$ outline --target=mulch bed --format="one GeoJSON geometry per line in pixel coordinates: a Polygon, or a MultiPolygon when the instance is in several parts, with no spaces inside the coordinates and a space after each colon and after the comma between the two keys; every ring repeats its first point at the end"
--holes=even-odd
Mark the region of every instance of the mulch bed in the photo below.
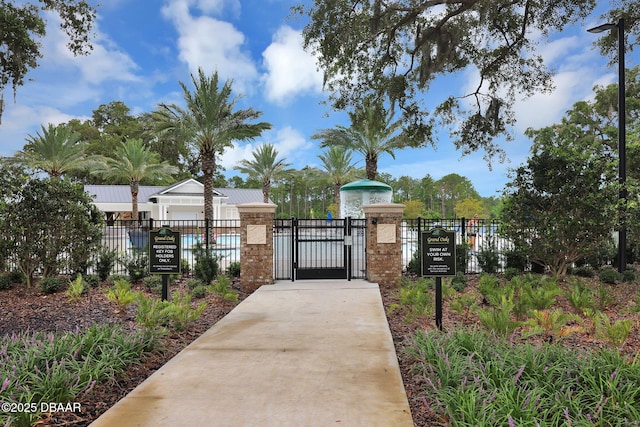
{"type": "MultiPolygon", "coordinates": [[[[105,298],[106,284],[91,290],[88,296],[77,302],[70,302],[64,292],[48,295],[42,294],[37,287],[29,289],[19,286],[0,292],[0,336],[22,331],[73,331],[87,328],[96,323],[118,323],[133,326],[135,322],[133,309],[117,312],[114,305],[105,298]]],[[[145,357],[112,382],[95,386],[91,394],[80,400],[82,413],[59,412],[43,419],[41,425],[52,426],[86,426],[128,393],[150,375],[232,310],[237,305],[210,294],[204,297],[208,304],[204,313],[183,332],[169,334],[161,338],[159,351],[145,357]]],[[[433,319],[417,319],[408,323],[400,310],[395,310],[387,315],[415,425],[426,426],[442,424],[443,420],[429,409],[429,403],[423,396],[424,380],[413,370],[414,362],[403,350],[417,329],[429,330],[436,328],[433,319]]],[[[622,350],[631,356],[640,350],[640,316],[636,314],[630,315],[624,311],[640,290],[638,283],[626,283],[610,287],[616,302],[608,306],[607,313],[613,321],[621,317],[633,318],[635,322],[634,329],[622,350]]],[[[459,314],[448,308],[449,301],[444,301],[443,324],[445,329],[476,325],[477,319],[459,314]]],[[[584,332],[563,341],[562,345],[593,349],[605,347],[606,343],[584,332]]],[[[386,310],[397,301],[397,290],[383,287],[381,293],[386,310]]],[[[475,292],[478,277],[472,275],[465,292],[475,292]]],[[[557,305],[566,312],[572,312],[568,302],[560,297],[557,305]]],[[[250,293],[240,291],[239,300],[244,300],[250,293]]],[[[136,285],[133,290],[146,291],[141,285],[136,285]]]]}

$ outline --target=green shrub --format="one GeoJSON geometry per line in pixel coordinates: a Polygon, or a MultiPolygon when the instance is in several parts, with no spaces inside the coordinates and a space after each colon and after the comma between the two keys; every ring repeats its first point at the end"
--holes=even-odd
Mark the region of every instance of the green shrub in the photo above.
{"type": "Polygon", "coordinates": [[[527,306],[537,310],[544,310],[549,308],[556,303],[557,297],[561,292],[561,290],[554,278],[548,279],[542,279],[542,286],[524,286],[522,289],[522,293],[520,297],[527,306]]]}
{"type": "Polygon", "coordinates": [[[625,282],[634,282],[637,278],[637,273],[635,269],[627,267],[622,274],[622,280],[625,282]]]}
{"type": "Polygon", "coordinates": [[[129,278],[132,282],[136,282],[149,275],[148,270],[148,257],[146,253],[142,252],[136,252],[130,257],[124,259],[124,264],[129,276],[129,278]]]}
{"type": "Polygon", "coordinates": [[[464,273],[458,271],[455,276],[451,277],[450,285],[455,291],[459,292],[463,292],[467,285],[467,278],[464,273]]]}
{"type": "Polygon", "coordinates": [[[188,289],[191,290],[195,289],[197,287],[202,286],[206,286],[204,282],[202,280],[194,278],[193,278],[186,280],[185,284],[188,289]]]}
{"type": "Polygon", "coordinates": [[[166,332],[166,328],[170,327],[176,330],[181,331],[187,328],[189,323],[197,319],[206,307],[206,301],[200,304],[194,310],[191,306],[191,295],[177,291],[171,294],[171,301],[163,301],[153,297],[147,297],[143,295],[138,295],[136,300],[137,304],[136,319],[139,325],[148,330],[153,330],[157,332],[166,332]]]}
{"type": "Polygon", "coordinates": [[[230,264],[227,269],[226,273],[229,277],[236,278],[240,277],[241,271],[241,263],[237,261],[230,263],[230,264]]]}
{"type": "Polygon", "coordinates": [[[57,292],[62,289],[65,283],[63,279],[57,276],[48,276],[42,278],[39,283],[40,290],[46,294],[52,294],[57,292]]]}
{"type": "Polygon", "coordinates": [[[162,288],[162,277],[159,275],[150,275],[143,278],[142,281],[143,284],[149,292],[157,295],[161,294],[162,288]]]}
{"type": "Polygon", "coordinates": [[[496,305],[500,303],[501,297],[505,291],[501,285],[498,278],[494,275],[482,273],[480,276],[479,281],[477,288],[478,292],[482,295],[486,303],[496,305]]]}
{"type": "Polygon", "coordinates": [[[9,281],[13,284],[21,284],[25,283],[25,276],[23,272],[17,269],[13,269],[15,270],[11,270],[8,274],[9,281]]]}
{"type": "Polygon", "coordinates": [[[466,273],[467,269],[468,257],[468,252],[471,246],[467,243],[464,243],[456,245],[456,272],[466,273]]]}
{"type": "Polygon", "coordinates": [[[89,288],[94,288],[100,285],[101,280],[98,275],[94,274],[90,274],[83,276],[84,281],[86,282],[89,288]]]}
{"type": "Polygon", "coordinates": [[[517,248],[514,248],[505,252],[505,261],[507,269],[514,269],[519,272],[524,272],[527,267],[527,257],[525,251],[517,248]]]}
{"type": "Polygon", "coordinates": [[[218,276],[217,280],[212,283],[212,289],[215,293],[221,297],[226,300],[233,301],[237,301],[238,297],[238,293],[231,288],[231,281],[229,277],[222,275],[218,276]]]}
{"type": "Polygon", "coordinates": [[[114,274],[116,275],[111,275],[107,277],[106,281],[109,286],[114,286],[114,285],[117,281],[124,280],[128,280],[128,276],[119,274],[114,274]]]}
{"type": "Polygon", "coordinates": [[[181,264],[181,272],[183,275],[187,275],[191,272],[191,268],[190,264],[188,260],[184,258],[182,258],[180,262],[181,264]]]}
{"type": "Polygon", "coordinates": [[[595,272],[591,266],[580,266],[573,269],[572,268],[571,274],[575,275],[576,276],[590,278],[595,277],[595,272]]]}
{"type": "Polygon", "coordinates": [[[576,313],[580,314],[584,314],[587,309],[592,309],[594,305],[593,291],[585,285],[583,280],[577,279],[572,279],[569,283],[565,292],[565,296],[576,313]]]}
{"type": "Polygon", "coordinates": [[[503,275],[506,280],[510,280],[519,275],[520,275],[523,270],[518,270],[517,268],[511,267],[507,267],[509,268],[506,268],[503,274],[503,275]]]}
{"type": "Polygon", "coordinates": [[[192,289],[191,288],[191,293],[194,298],[199,298],[197,299],[203,298],[206,296],[209,290],[209,287],[203,285],[199,285],[192,289]]]}
{"type": "Polygon", "coordinates": [[[8,273],[4,273],[0,275],[0,290],[5,290],[9,289],[13,286],[13,282],[11,281],[8,273]]]}
{"type": "Polygon", "coordinates": [[[194,272],[194,276],[202,281],[208,286],[218,275],[219,267],[218,258],[212,249],[207,250],[202,244],[201,242],[197,242],[193,249],[193,254],[195,259],[194,272]]]}
{"type": "Polygon", "coordinates": [[[421,268],[422,270],[421,261],[421,254],[420,250],[416,250],[414,253],[412,258],[409,263],[408,263],[406,268],[407,272],[411,273],[420,277],[422,273],[421,268]]]}
{"type": "Polygon", "coordinates": [[[95,262],[95,267],[97,274],[101,281],[106,280],[111,273],[118,259],[117,252],[114,250],[110,250],[106,247],[102,247],[98,253],[95,262]]]}
{"type": "Polygon", "coordinates": [[[81,274],[78,274],[75,280],[70,281],[66,294],[71,302],[79,301],[84,293],[88,292],[89,286],[81,274]]]}
{"type": "Polygon", "coordinates": [[[124,309],[127,306],[133,303],[136,299],[138,293],[131,289],[131,285],[126,279],[122,279],[115,282],[112,288],[107,289],[106,294],[107,299],[115,303],[120,309],[124,309]]]}
{"type": "Polygon", "coordinates": [[[513,289],[507,293],[501,295],[499,304],[494,307],[490,307],[485,309],[477,309],[476,311],[481,325],[488,330],[504,337],[513,332],[520,324],[520,322],[511,319],[511,313],[515,306],[513,299],[514,298],[513,289]]]}
{"type": "Polygon", "coordinates": [[[596,333],[598,337],[605,340],[611,347],[620,348],[624,344],[632,328],[633,324],[630,319],[620,319],[612,324],[608,316],[603,313],[599,313],[596,318],[595,324],[596,326],[596,333]]]}
{"type": "Polygon", "coordinates": [[[599,274],[599,278],[603,283],[612,284],[619,283],[622,279],[622,275],[615,269],[611,267],[605,267],[600,270],[599,274]]]}
{"type": "Polygon", "coordinates": [[[490,238],[486,242],[480,250],[477,256],[478,263],[483,272],[490,274],[495,274],[498,270],[500,266],[499,259],[499,254],[495,240],[496,239],[490,238]]]}

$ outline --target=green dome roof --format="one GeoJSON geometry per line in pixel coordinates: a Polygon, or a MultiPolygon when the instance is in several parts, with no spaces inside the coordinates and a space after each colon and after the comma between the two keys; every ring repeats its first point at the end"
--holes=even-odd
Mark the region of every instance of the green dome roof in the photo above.
{"type": "Polygon", "coordinates": [[[364,180],[355,181],[348,184],[344,185],[340,188],[340,191],[357,191],[380,192],[391,192],[392,188],[388,185],[384,183],[372,180],[366,179],[362,179],[364,180]]]}

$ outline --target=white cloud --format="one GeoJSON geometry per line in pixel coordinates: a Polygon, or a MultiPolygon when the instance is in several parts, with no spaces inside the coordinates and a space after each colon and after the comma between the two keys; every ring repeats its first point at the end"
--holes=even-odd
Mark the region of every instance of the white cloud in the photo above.
{"type": "MultiPolygon", "coordinates": [[[[257,78],[257,71],[248,53],[242,50],[246,37],[230,23],[222,21],[206,16],[193,17],[188,9],[191,2],[184,0],[171,2],[162,8],[163,15],[173,23],[179,34],[178,45],[180,59],[187,64],[191,72],[197,72],[197,68],[202,68],[207,74],[217,70],[222,80],[233,79],[235,88],[244,93],[249,86],[249,82],[257,78]]],[[[206,1],[199,1],[197,5],[205,11],[220,11],[222,2],[206,1]]]]}
{"type": "Polygon", "coordinates": [[[313,146],[299,131],[288,126],[274,132],[264,132],[262,141],[256,141],[242,145],[236,142],[233,147],[225,151],[221,158],[220,163],[227,171],[231,171],[238,163],[241,159],[253,159],[253,152],[256,147],[265,143],[272,144],[278,153],[278,159],[284,159],[286,162],[294,164],[295,167],[301,167],[305,165],[296,165],[295,160],[303,158],[305,150],[310,150],[313,146]]]}
{"type": "Polygon", "coordinates": [[[302,34],[288,26],[282,26],[276,33],[270,46],[263,51],[264,64],[267,69],[267,73],[264,77],[266,96],[269,100],[281,104],[285,104],[300,93],[311,92],[318,93],[322,91],[323,78],[321,72],[317,70],[316,61],[312,54],[305,51],[302,46],[302,34]]]}

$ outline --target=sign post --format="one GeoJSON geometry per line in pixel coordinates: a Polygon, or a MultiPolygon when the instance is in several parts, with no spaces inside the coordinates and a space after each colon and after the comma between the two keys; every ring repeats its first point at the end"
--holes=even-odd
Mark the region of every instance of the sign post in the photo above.
{"type": "Polygon", "coordinates": [[[173,274],[179,274],[181,271],[181,245],[180,232],[171,230],[168,226],[164,225],[160,229],[149,232],[149,272],[152,274],[161,274],[163,279],[162,284],[162,300],[168,300],[169,275],[173,274]]]}
{"type": "Polygon", "coordinates": [[[442,331],[442,276],[455,276],[456,272],[456,258],[455,233],[441,228],[435,228],[421,234],[422,262],[422,276],[436,277],[436,326],[442,331]]]}

